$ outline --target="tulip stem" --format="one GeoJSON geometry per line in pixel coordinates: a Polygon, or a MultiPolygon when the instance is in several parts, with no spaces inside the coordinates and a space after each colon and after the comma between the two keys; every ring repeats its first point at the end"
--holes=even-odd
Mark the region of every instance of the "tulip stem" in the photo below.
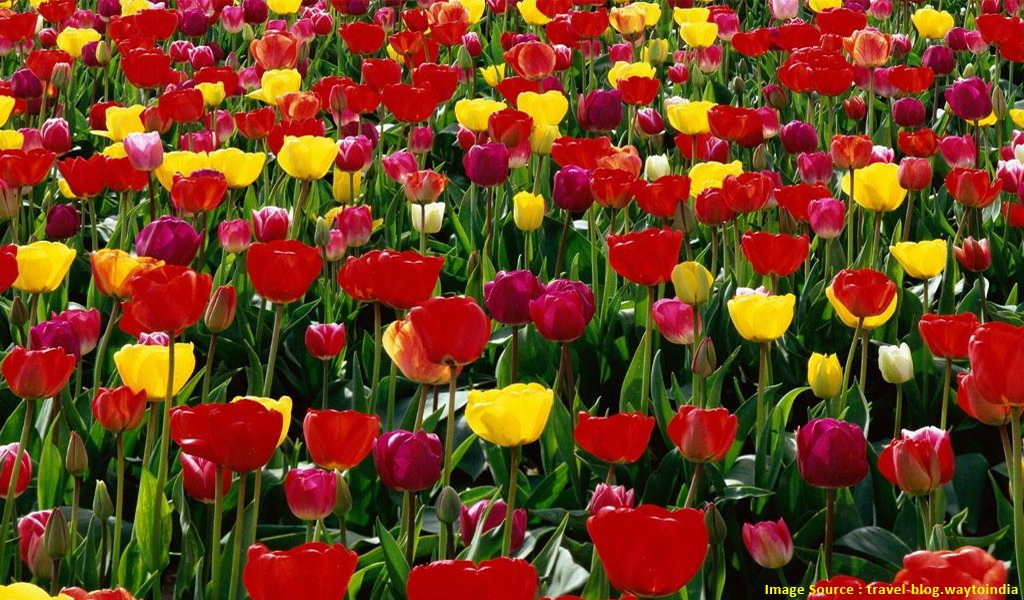
{"type": "Polygon", "coordinates": [[[373,302],[374,324],[374,349],[370,393],[366,412],[372,413],[376,406],[376,394],[380,376],[382,341],[381,309],[379,302],[373,302]]]}
{"type": "Polygon", "coordinates": [[[834,535],[835,507],[835,490],[831,489],[825,490],[826,498],[825,533],[824,548],[824,554],[826,574],[831,575],[832,571],[832,550],[834,535]]]}
{"type": "Polygon", "coordinates": [[[93,387],[91,397],[95,397],[100,385],[102,377],[103,365],[105,359],[109,341],[118,318],[120,307],[120,303],[115,296],[105,330],[99,341],[95,358],[93,370],[93,387]]]}
{"type": "Polygon", "coordinates": [[[901,242],[907,242],[909,238],[913,213],[915,196],[913,191],[909,191],[907,199],[907,208],[904,221],[904,225],[901,242]]]}
{"type": "Polygon", "coordinates": [[[117,488],[115,492],[115,518],[112,545],[111,568],[111,575],[110,579],[112,586],[115,582],[120,583],[119,570],[122,541],[123,515],[125,468],[125,452],[123,436],[123,432],[118,432],[115,437],[115,441],[117,449],[117,488]]]}
{"type": "Polygon", "coordinates": [[[405,516],[406,540],[405,556],[407,561],[410,566],[414,563],[415,555],[415,545],[416,537],[415,533],[416,515],[416,496],[414,492],[409,491],[405,491],[403,500],[405,516]]]}
{"type": "Polygon", "coordinates": [[[220,548],[222,529],[223,496],[222,491],[221,480],[222,474],[221,467],[216,465],[215,472],[213,518],[211,540],[211,596],[216,597],[219,593],[221,549],[220,548]]]}
{"type": "Polygon", "coordinates": [[[903,405],[903,384],[897,384],[897,389],[895,413],[893,440],[899,437],[901,429],[903,405]]]}
{"type": "Polygon", "coordinates": [[[949,400],[949,394],[952,372],[952,359],[946,358],[945,362],[944,377],[944,381],[940,422],[940,429],[945,430],[947,425],[947,420],[949,400]]]}
{"type": "Polygon", "coordinates": [[[233,558],[229,588],[228,600],[236,600],[237,596],[239,573],[241,565],[241,544],[244,526],[244,514],[246,490],[246,473],[239,473],[239,484],[236,511],[236,519],[233,543],[233,558]]]}
{"type": "Polygon", "coordinates": [[[449,365],[449,395],[446,418],[446,433],[445,442],[443,487],[450,485],[452,469],[452,457],[454,446],[455,424],[455,407],[457,383],[457,371],[455,365],[449,365]]]}
{"type": "Polygon", "coordinates": [[[1020,407],[1013,407],[1011,411],[1012,466],[1008,464],[1008,472],[1012,473],[1009,479],[1012,483],[1013,499],[1013,510],[1015,560],[1018,577],[1018,581],[1024,581],[1024,509],[1024,480],[1021,476],[1022,445],[1021,434],[1021,411],[1020,407]]]}
{"type": "Polygon", "coordinates": [[[641,386],[640,411],[642,415],[647,415],[651,401],[651,375],[653,356],[653,347],[652,343],[653,331],[653,305],[655,301],[656,293],[656,286],[647,286],[647,301],[645,323],[645,331],[643,341],[643,347],[644,369],[642,373],[641,386]]]}
{"type": "MultiPolygon", "coordinates": [[[[845,408],[847,404],[849,379],[852,366],[853,357],[855,353],[858,339],[861,333],[864,318],[860,318],[858,322],[858,326],[854,331],[854,333],[844,366],[842,384],[839,396],[842,401],[842,408],[845,408]]],[[[830,411],[833,418],[838,418],[841,413],[840,406],[834,406],[832,411],[830,411]]]]}
{"type": "Polygon", "coordinates": [[[880,240],[882,219],[882,213],[879,211],[875,213],[872,236],[871,251],[868,260],[868,265],[873,268],[875,266],[877,253],[880,240]]]}
{"type": "Polygon", "coordinates": [[[415,432],[421,429],[423,421],[428,391],[428,384],[420,384],[420,390],[418,404],[415,422],[412,431],[415,432]]]}
{"type": "Polygon", "coordinates": [[[684,508],[692,508],[696,499],[697,491],[700,486],[703,468],[703,463],[696,463],[694,469],[685,501],[684,508]]]}
{"type": "Polygon", "coordinates": [[[328,394],[329,360],[321,360],[322,364],[321,401],[321,410],[326,410],[328,405],[328,394]]]}
{"type": "Polygon", "coordinates": [[[846,231],[847,237],[846,260],[847,264],[853,264],[853,250],[855,243],[856,232],[854,228],[855,220],[854,216],[856,204],[853,200],[855,196],[855,173],[856,169],[849,168],[850,184],[849,196],[850,200],[849,207],[847,211],[847,218],[846,231]]]}
{"type": "Polygon", "coordinates": [[[511,359],[510,380],[513,384],[518,382],[519,352],[519,332],[520,326],[514,325],[512,329],[511,344],[510,343],[511,359]]]}
{"type": "Polygon", "coordinates": [[[863,330],[860,335],[861,341],[861,360],[859,378],[859,387],[862,394],[866,396],[866,382],[868,358],[868,353],[870,337],[868,330],[863,330]]]}
{"type": "Polygon", "coordinates": [[[561,234],[553,277],[560,277],[565,260],[565,254],[567,246],[570,229],[572,225],[572,217],[571,212],[567,210],[561,234]]]}
{"type": "Polygon", "coordinates": [[[209,395],[211,379],[211,371],[213,367],[213,361],[218,338],[218,334],[214,333],[211,336],[208,348],[205,366],[203,374],[203,381],[200,404],[206,404],[209,395]]]}
{"type": "Polygon", "coordinates": [[[268,357],[267,370],[264,382],[263,391],[263,396],[269,396],[272,386],[275,370],[275,365],[279,348],[283,316],[284,304],[276,304],[275,309],[275,315],[272,333],[270,352],[268,357]]]}
{"type": "MultiPolygon", "coordinates": [[[[165,397],[162,402],[163,409],[160,446],[160,452],[158,456],[157,477],[157,485],[156,490],[159,495],[159,504],[151,508],[152,519],[151,525],[155,540],[163,536],[157,535],[162,526],[161,518],[163,514],[162,506],[168,475],[168,460],[170,448],[170,409],[174,402],[175,349],[176,335],[172,332],[168,332],[168,367],[165,397]]],[[[153,589],[159,589],[160,573],[158,571],[153,589]]],[[[169,549],[153,549],[161,551],[169,551],[169,549]]]]}
{"type": "Polygon", "coordinates": [[[30,436],[36,400],[25,400],[25,408],[21,434],[19,440],[19,446],[15,455],[6,492],[3,515],[0,521],[0,581],[7,581],[8,577],[7,550],[7,545],[11,520],[13,518],[16,501],[16,490],[22,458],[30,436]]]}
{"type": "Polygon", "coordinates": [[[311,180],[302,180],[300,183],[299,195],[294,206],[290,231],[289,236],[290,239],[297,239],[301,230],[301,226],[303,222],[303,215],[306,201],[310,192],[311,180]]]}
{"type": "Polygon", "coordinates": [[[770,342],[764,342],[760,344],[759,363],[759,374],[756,410],[755,448],[760,449],[762,444],[763,432],[766,416],[765,395],[765,391],[769,384],[768,379],[768,357],[770,349],[770,342]]]}
{"type": "Polygon", "coordinates": [[[392,360],[389,369],[387,402],[386,407],[386,429],[390,432],[394,427],[396,394],[397,374],[397,363],[392,360]]]}
{"type": "Polygon", "coordinates": [[[510,556],[512,539],[518,482],[518,478],[521,450],[521,444],[511,448],[511,452],[507,508],[506,512],[502,546],[502,557],[510,556]]]}
{"type": "Polygon", "coordinates": [[[932,494],[930,493],[919,497],[919,509],[921,516],[924,533],[924,549],[931,550],[931,540],[934,523],[932,505],[932,494]]]}

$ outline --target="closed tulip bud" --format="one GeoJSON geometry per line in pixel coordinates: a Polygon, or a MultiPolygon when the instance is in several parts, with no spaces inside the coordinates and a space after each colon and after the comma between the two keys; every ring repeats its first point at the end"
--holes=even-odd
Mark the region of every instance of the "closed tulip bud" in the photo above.
{"type": "Polygon", "coordinates": [[[412,128],[409,138],[409,151],[415,154],[424,154],[428,153],[432,150],[434,142],[434,133],[433,128],[425,126],[412,128]]]}
{"type": "Polygon", "coordinates": [[[252,233],[249,221],[242,219],[236,219],[221,222],[218,227],[217,231],[218,239],[224,251],[230,253],[235,254],[243,252],[251,245],[252,233]]]}
{"type": "Polygon", "coordinates": [[[314,233],[314,244],[319,247],[323,248],[329,241],[329,226],[326,220],[322,217],[318,217],[316,223],[314,233]]]}
{"type": "Polygon", "coordinates": [[[88,470],[88,455],[82,439],[77,432],[72,432],[69,439],[65,457],[65,467],[69,474],[76,478],[81,478],[88,470]]]}
{"type": "Polygon", "coordinates": [[[369,241],[372,233],[373,221],[370,207],[365,205],[346,207],[336,216],[334,227],[343,234],[348,247],[361,247],[369,241]]]}
{"type": "Polygon", "coordinates": [[[794,551],[792,537],[788,527],[783,518],[776,522],[768,521],[752,524],[748,523],[743,525],[742,532],[743,542],[754,561],[764,568],[777,569],[782,567],[789,563],[792,559],[794,551]]]}
{"type": "Polygon", "coordinates": [[[742,94],[745,88],[745,83],[743,78],[737,76],[731,81],[731,85],[734,94],[742,94]]]}
{"type": "Polygon", "coordinates": [[[344,477],[336,477],[336,490],[334,510],[334,514],[340,517],[344,517],[352,507],[353,501],[349,487],[344,477]]]}
{"type": "Polygon", "coordinates": [[[976,240],[972,237],[968,236],[963,241],[961,246],[954,247],[954,253],[957,260],[960,265],[964,270],[972,272],[982,272],[988,269],[991,264],[991,253],[988,239],[976,240]]]}
{"type": "Polygon", "coordinates": [[[915,128],[924,124],[926,116],[926,109],[923,103],[919,99],[909,97],[907,98],[902,98],[894,102],[892,106],[892,113],[894,122],[901,127],[915,128]]]}
{"type": "Polygon", "coordinates": [[[60,509],[55,509],[51,513],[46,523],[45,531],[42,538],[43,549],[46,555],[51,561],[55,561],[63,559],[67,554],[70,548],[70,533],[68,521],[60,509]]]}
{"type": "Polygon", "coordinates": [[[441,202],[435,202],[427,204],[409,204],[410,214],[413,227],[415,231],[428,234],[435,234],[440,231],[443,221],[445,210],[445,203],[441,202]]]}
{"type": "Polygon", "coordinates": [[[709,335],[701,339],[691,363],[691,372],[699,376],[706,378],[711,376],[718,368],[716,352],[713,340],[709,335]]]}
{"type": "MultiPolygon", "coordinates": [[[[488,500],[480,500],[468,508],[463,506],[460,513],[459,522],[460,535],[464,545],[469,546],[478,529],[482,535],[493,529],[501,528],[506,519],[508,507],[505,501],[499,500],[492,502],[488,500]],[[488,513],[488,505],[490,505],[490,509],[488,513]]],[[[524,540],[527,527],[527,514],[525,509],[519,508],[513,511],[513,518],[511,548],[513,552],[521,546],[524,540]]]]}
{"type": "Polygon", "coordinates": [[[97,66],[102,67],[108,65],[112,58],[112,52],[110,44],[104,40],[97,41],[94,60],[97,66]]]}
{"type": "Polygon", "coordinates": [[[45,231],[46,237],[51,240],[58,241],[63,241],[73,237],[81,230],[81,216],[72,204],[58,204],[51,207],[47,214],[46,220],[45,231]]]}
{"type": "Polygon", "coordinates": [[[522,231],[528,232],[536,230],[542,225],[544,216],[546,210],[544,197],[524,191],[516,194],[513,199],[513,217],[516,227],[522,231]]]}
{"type": "Polygon", "coordinates": [[[897,180],[900,186],[907,190],[916,191],[928,189],[931,185],[932,181],[933,172],[930,160],[926,158],[910,157],[904,157],[900,162],[897,174],[897,180]]]}
{"type": "Polygon", "coordinates": [[[588,512],[592,515],[596,514],[606,507],[619,508],[633,508],[635,501],[635,491],[620,485],[610,485],[603,483],[599,483],[596,487],[587,508],[588,512]]]}
{"type": "Polygon", "coordinates": [[[253,212],[253,230],[257,241],[264,243],[276,240],[281,240],[286,238],[290,224],[290,217],[287,209],[279,207],[267,206],[253,212]]]}
{"type": "Polygon", "coordinates": [[[864,119],[866,115],[866,103],[863,98],[857,96],[853,96],[843,101],[843,105],[844,111],[848,119],[855,121],[859,121],[864,119]]]}
{"type": "Polygon", "coordinates": [[[95,516],[103,522],[106,522],[114,513],[114,506],[104,481],[96,480],[94,494],[92,504],[92,510],[95,516]]]}
{"type": "Polygon", "coordinates": [[[72,143],[70,129],[67,121],[62,118],[52,118],[45,121],[40,128],[41,141],[44,148],[59,155],[67,153],[71,148],[72,143]]]}
{"type": "Polygon", "coordinates": [[[225,285],[217,288],[213,293],[204,315],[204,324],[209,331],[214,334],[219,334],[228,329],[234,323],[237,307],[237,292],[233,285],[225,285]]]}
{"type": "Polygon", "coordinates": [[[893,440],[880,454],[878,460],[879,472],[888,480],[906,493],[912,495],[922,495],[931,493],[940,488],[952,479],[954,472],[954,456],[950,441],[949,432],[935,427],[925,427],[915,431],[903,430],[899,438],[893,440]]]}
{"type": "Polygon", "coordinates": [[[60,90],[67,86],[70,80],[71,71],[71,67],[70,63],[60,62],[55,64],[51,72],[50,85],[51,85],[58,90],[60,90]]]}
{"type": "Polygon", "coordinates": [[[1007,102],[1002,86],[993,86],[992,96],[991,94],[992,112],[998,120],[1002,120],[1006,117],[1007,111],[1007,102]]]}
{"type": "Polygon", "coordinates": [[[767,168],[768,164],[768,156],[766,146],[765,144],[759,144],[754,150],[751,162],[752,167],[757,170],[763,170],[767,168]]]}
{"type": "Polygon", "coordinates": [[[655,180],[663,176],[671,174],[671,166],[666,154],[652,154],[647,157],[645,164],[644,177],[649,181],[655,180]]]}
{"type": "Polygon", "coordinates": [[[809,223],[815,234],[823,239],[829,240],[838,237],[844,230],[846,205],[840,200],[833,198],[819,198],[811,201],[808,205],[808,211],[809,223]]]}
{"type": "Polygon", "coordinates": [[[808,370],[807,381],[814,395],[823,399],[832,398],[841,392],[842,369],[836,354],[826,354],[812,353],[808,363],[808,370]]]}
{"type": "Polygon", "coordinates": [[[698,306],[706,302],[710,296],[714,281],[712,274],[702,265],[694,261],[689,261],[678,264],[672,271],[672,280],[675,291],[676,297],[683,302],[694,306],[698,306]]]}
{"type": "Polygon", "coordinates": [[[695,326],[699,321],[699,317],[691,306],[675,298],[667,298],[656,301],[652,308],[654,320],[660,332],[670,343],[684,345],[693,344],[695,326]]]}
{"type": "Polygon", "coordinates": [[[445,486],[439,494],[435,504],[435,510],[439,521],[446,524],[451,524],[458,520],[462,511],[463,505],[456,491],[450,486],[445,486]]]}
{"type": "Polygon", "coordinates": [[[319,360],[329,360],[339,355],[344,348],[347,340],[346,330],[343,324],[317,323],[309,326],[306,331],[304,341],[309,354],[319,360]]]}
{"type": "Polygon", "coordinates": [[[767,105],[778,110],[785,108],[789,103],[789,98],[785,88],[777,84],[767,84],[762,91],[767,105]]]}
{"type": "Polygon", "coordinates": [[[879,368],[884,380],[892,384],[902,384],[910,381],[914,375],[914,369],[911,351],[907,343],[902,343],[898,346],[894,345],[884,345],[879,348],[879,368]]]}
{"type": "Polygon", "coordinates": [[[28,308],[21,296],[16,296],[11,304],[10,315],[10,319],[12,324],[19,328],[23,327],[28,322],[30,317],[30,313],[28,308]]]}
{"type": "Polygon", "coordinates": [[[710,503],[705,507],[704,514],[704,522],[708,533],[709,539],[712,544],[722,544],[726,540],[728,532],[728,527],[721,513],[714,503],[710,503]]]}

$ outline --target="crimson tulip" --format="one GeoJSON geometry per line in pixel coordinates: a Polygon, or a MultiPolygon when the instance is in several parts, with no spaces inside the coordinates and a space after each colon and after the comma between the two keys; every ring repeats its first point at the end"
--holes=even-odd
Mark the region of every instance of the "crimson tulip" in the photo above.
{"type": "Polygon", "coordinates": [[[962,313],[951,315],[929,314],[922,315],[918,325],[920,335],[932,354],[938,357],[950,359],[966,358],[968,354],[968,344],[971,336],[980,323],[976,315],[972,313],[962,313]]]}
{"type": "Polygon", "coordinates": [[[581,448],[603,461],[609,463],[623,464],[637,462],[646,449],[655,424],[654,418],[638,413],[621,413],[605,417],[595,417],[584,411],[580,411],[573,438],[581,448]]]}
{"type": "Polygon", "coordinates": [[[310,355],[319,360],[330,360],[340,354],[346,345],[346,330],[344,324],[336,324],[324,323],[322,324],[312,324],[307,327],[304,338],[305,345],[310,355]]]}
{"type": "Polygon", "coordinates": [[[669,437],[679,450],[681,455],[688,460],[696,463],[717,462],[722,460],[731,448],[736,436],[738,425],[737,417],[724,408],[704,409],[692,406],[682,406],[669,423],[667,431],[669,437]]]}
{"type": "Polygon", "coordinates": [[[249,547],[242,581],[252,600],[277,600],[288,597],[330,600],[342,599],[346,594],[349,582],[356,569],[358,558],[357,554],[340,544],[330,545],[318,541],[299,545],[289,550],[279,551],[270,551],[262,544],[257,543],[249,547]]]}
{"type": "Polygon", "coordinates": [[[208,274],[200,274],[186,267],[170,265],[164,265],[151,269],[142,271],[127,280],[132,301],[122,303],[124,319],[133,325],[133,330],[148,333],[163,332],[173,335],[178,335],[203,317],[212,290],[212,277],[208,274]]]}
{"type": "Polygon", "coordinates": [[[760,173],[743,173],[739,175],[729,175],[722,181],[722,190],[725,201],[731,210],[737,213],[746,213],[755,212],[765,207],[775,186],[769,177],[760,173]]]}
{"type": "Polygon", "coordinates": [[[417,492],[430,488],[440,479],[442,467],[442,447],[440,439],[437,435],[420,430],[414,433],[409,431],[396,430],[385,433],[378,437],[372,448],[373,457],[377,472],[383,484],[391,490],[417,492]]]}
{"type": "Polygon", "coordinates": [[[546,286],[543,293],[530,302],[530,316],[539,333],[547,339],[560,342],[572,341],[582,336],[595,311],[595,299],[592,289],[582,282],[559,279],[551,282],[546,286]]]}
{"type": "Polygon", "coordinates": [[[75,357],[59,348],[50,348],[39,350],[29,350],[21,346],[16,346],[7,355],[0,366],[4,378],[10,391],[15,395],[25,400],[34,400],[56,397],[68,382],[76,364],[75,357]]]}
{"type": "Polygon", "coordinates": [[[950,111],[959,118],[969,122],[976,122],[988,118],[992,112],[991,85],[984,82],[978,77],[970,77],[966,79],[958,79],[949,87],[945,91],[945,98],[950,107],[950,111]]]}
{"type": "Polygon", "coordinates": [[[522,325],[530,322],[529,306],[531,301],[543,293],[544,288],[537,276],[525,269],[515,271],[501,271],[496,274],[494,280],[484,284],[484,294],[486,307],[495,321],[507,325],[522,325]]]}
{"type": "Polygon", "coordinates": [[[434,363],[452,366],[463,365],[473,362],[481,356],[490,336],[491,330],[490,320],[474,299],[465,296],[432,298],[413,308],[409,314],[409,319],[415,328],[423,345],[427,358],[434,363]]]}
{"type": "Polygon", "coordinates": [[[314,521],[325,518],[334,512],[336,502],[337,486],[337,473],[314,468],[293,468],[288,471],[284,483],[284,490],[287,503],[292,513],[298,518],[305,521],[314,521]]]}
{"type": "Polygon", "coordinates": [[[688,199],[691,181],[689,177],[681,175],[665,175],[648,184],[638,179],[632,191],[640,208],[653,216],[665,219],[673,218],[679,208],[688,199]]]}
{"type": "Polygon", "coordinates": [[[794,236],[785,234],[773,234],[765,232],[746,232],[742,238],[741,245],[744,255],[751,263],[755,272],[762,276],[785,277],[795,272],[806,260],[809,250],[809,239],[807,235],[794,236]]]}
{"type": "Polygon", "coordinates": [[[373,442],[380,428],[378,417],[349,410],[344,411],[328,410],[309,410],[303,421],[304,438],[313,462],[323,468],[333,470],[348,470],[359,464],[370,453],[373,442]]]}
{"type": "MultiPolygon", "coordinates": [[[[216,497],[216,486],[218,479],[218,465],[207,459],[191,455],[185,452],[180,452],[180,458],[182,477],[182,482],[185,492],[192,498],[205,504],[214,504],[216,497]]],[[[222,497],[230,491],[231,485],[231,471],[226,469],[219,469],[219,481],[222,497]]]]}
{"type": "Polygon", "coordinates": [[[679,261],[683,232],[668,228],[652,229],[619,235],[613,234],[608,236],[608,259],[611,266],[619,275],[632,282],[645,286],[651,286],[666,283],[671,279],[672,270],[679,261]]]}
{"type": "Polygon", "coordinates": [[[440,100],[434,88],[426,87],[418,87],[410,85],[397,83],[383,88],[382,99],[387,110],[399,121],[406,123],[417,123],[427,120],[437,107],[440,100]]]}
{"type": "Polygon", "coordinates": [[[344,24],[337,30],[352,54],[368,55],[376,53],[384,43],[385,33],[384,28],[374,23],[353,22],[344,24]]]}
{"type": "MultiPolygon", "coordinates": [[[[485,498],[469,506],[464,505],[460,507],[459,522],[459,533],[464,546],[469,547],[479,528],[481,535],[503,525],[507,517],[508,505],[504,500],[496,500],[492,502],[485,498]]],[[[514,552],[521,546],[525,538],[528,523],[527,512],[524,508],[516,508],[513,515],[513,528],[510,551],[514,552]]]]}
{"type": "Polygon", "coordinates": [[[444,261],[443,257],[422,255],[414,251],[372,250],[358,257],[349,257],[339,271],[338,280],[343,290],[352,298],[361,302],[378,302],[397,309],[410,309],[430,297],[435,289],[444,261]]]}
{"type": "MultiPolygon", "coordinates": [[[[20,448],[19,443],[15,442],[10,444],[0,446],[0,499],[6,500],[14,470],[15,462],[20,448]]],[[[27,489],[32,480],[32,467],[31,458],[26,450],[21,453],[17,479],[14,489],[14,496],[18,497],[27,489]]]]}
{"type": "Polygon", "coordinates": [[[998,180],[992,180],[985,169],[971,169],[958,167],[951,170],[947,175],[945,181],[946,188],[950,195],[958,202],[968,208],[984,208],[992,204],[999,195],[1002,186],[998,180]]]}
{"type": "Polygon", "coordinates": [[[986,271],[991,264],[991,250],[987,239],[977,240],[970,236],[963,239],[962,246],[954,246],[954,254],[957,261],[964,270],[977,273],[986,271]]]}
{"type": "Polygon", "coordinates": [[[91,403],[93,417],[103,428],[113,433],[119,433],[136,428],[141,424],[147,404],[147,398],[145,392],[134,393],[128,386],[120,386],[115,388],[99,388],[91,403]]]}
{"type": "Polygon", "coordinates": [[[605,508],[587,519],[587,529],[610,582],[616,589],[642,597],[657,597],[675,594],[691,580],[703,564],[709,545],[709,539],[702,512],[689,508],[671,510],[653,505],[642,505],[636,508],[605,508]]]}
{"type": "Polygon", "coordinates": [[[286,304],[299,300],[305,295],[321,271],[323,264],[320,253],[317,249],[296,240],[277,240],[269,242],[252,244],[248,251],[246,266],[247,272],[257,293],[266,300],[273,303],[286,304]]]}
{"type": "Polygon", "coordinates": [[[802,478],[809,484],[818,488],[833,489],[854,486],[867,476],[866,442],[861,428],[855,424],[830,418],[810,420],[805,426],[797,428],[797,457],[798,469],[802,478]]]}
{"type": "Polygon", "coordinates": [[[280,412],[267,408],[253,400],[243,399],[238,401],[222,404],[209,404],[192,407],[179,405],[171,410],[171,437],[181,448],[183,452],[208,460],[223,468],[240,473],[245,473],[259,469],[267,464],[277,447],[283,425],[283,417],[280,412]]]}
{"type": "Polygon", "coordinates": [[[934,427],[926,427],[915,431],[903,430],[900,437],[885,447],[879,456],[878,467],[881,474],[894,485],[898,486],[903,492],[912,495],[928,494],[940,488],[952,479],[954,471],[954,457],[948,432],[934,427]]]}
{"type": "Polygon", "coordinates": [[[534,600],[537,594],[538,578],[534,567],[523,559],[500,557],[475,564],[468,560],[444,560],[414,567],[410,572],[406,586],[406,593],[409,600],[479,600],[485,597],[489,600],[534,600]]]}
{"type": "Polygon", "coordinates": [[[718,104],[708,111],[707,116],[711,134],[718,138],[737,143],[743,147],[750,148],[756,146],[764,141],[761,116],[753,109],[718,104]]]}

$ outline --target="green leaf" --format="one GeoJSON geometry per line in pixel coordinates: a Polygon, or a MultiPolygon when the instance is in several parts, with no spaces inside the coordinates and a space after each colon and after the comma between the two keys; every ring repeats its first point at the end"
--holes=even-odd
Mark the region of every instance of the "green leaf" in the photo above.
{"type": "Polygon", "coordinates": [[[540,552],[532,563],[542,580],[550,578],[557,557],[557,553],[561,546],[565,531],[569,521],[570,515],[567,513],[563,518],[561,522],[540,552]]]}
{"type": "Polygon", "coordinates": [[[880,559],[898,569],[902,565],[903,557],[912,551],[902,540],[890,531],[876,526],[867,526],[856,529],[836,540],[837,545],[844,546],[870,557],[880,559]]]}
{"type": "Polygon", "coordinates": [[[37,494],[39,507],[55,507],[58,503],[58,499],[63,497],[63,488],[62,484],[64,471],[63,460],[61,453],[53,443],[52,438],[55,428],[51,428],[43,442],[38,469],[38,483],[37,494]]]}
{"type": "Polygon", "coordinates": [[[385,559],[385,564],[389,577],[391,583],[395,588],[404,590],[409,573],[410,567],[402,549],[389,531],[379,519],[376,528],[385,559]]]}
{"type": "Polygon", "coordinates": [[[171,507],[162,490],[158,489],[157,478],[147,470],[143,469],[140,484],[137,510],[134,525],[134,530],[138,543],[138,547],[143,563],[149,571],[160,571],[170,563],[170,544],[172,531],[171,516],[171,507]],[[154,510],[157,516],[154,520],[154,510]]]}
{"type": "Polygon", "coordinates": [[[640,339],[625,375],[621,388],[619,404],[619,412],[635,411],[639,405],[642,388],[642,380],[644,368],[644,343],[645,333],[640,339]]]}

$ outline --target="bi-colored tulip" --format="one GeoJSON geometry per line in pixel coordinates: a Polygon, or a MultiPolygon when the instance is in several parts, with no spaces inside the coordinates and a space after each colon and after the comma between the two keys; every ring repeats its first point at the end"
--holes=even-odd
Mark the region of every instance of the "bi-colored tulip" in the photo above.
{"type": "Polygon", "coordinates": [[[766,569],[780,569],[792,560],[794,551],[793,541],[788,527],[784,520],[780,518],[777,522],[767,521],[752,524],[744,523],[742,530],[742,536],[744,545],[756,563],[766,569]]]}
{"type": "Polygon", "coordinates": [[[695,463],[717,462],[723,460],[735,441],[738,425],[738,418],[723,408],[707,409],[683,405],[669,423],[667,430],[668,436],[685,459],[695,463]]]}
{"type": "Polygon", "coordinates": [[[940,488],[952,479],[954,472],[954,457],[948,432],[934,427],[925,427],[915,431],[903,430],[900,437],[885,447],[878,458],[878,467],[881,474],[894,485],[904,492],[911,495],[922,495],[931,493],[940,488]]]}
{"type": "Polygon", "coordinates": [[[326,471],[316,468],[295,468],[289,470],[286,475],[284,485],[284,490],[286,501],[291,512],[298,518],[305,521],[313,521],[325,518],[334,512],[337,488],[337,474],[333,471],[326,471]]]}

